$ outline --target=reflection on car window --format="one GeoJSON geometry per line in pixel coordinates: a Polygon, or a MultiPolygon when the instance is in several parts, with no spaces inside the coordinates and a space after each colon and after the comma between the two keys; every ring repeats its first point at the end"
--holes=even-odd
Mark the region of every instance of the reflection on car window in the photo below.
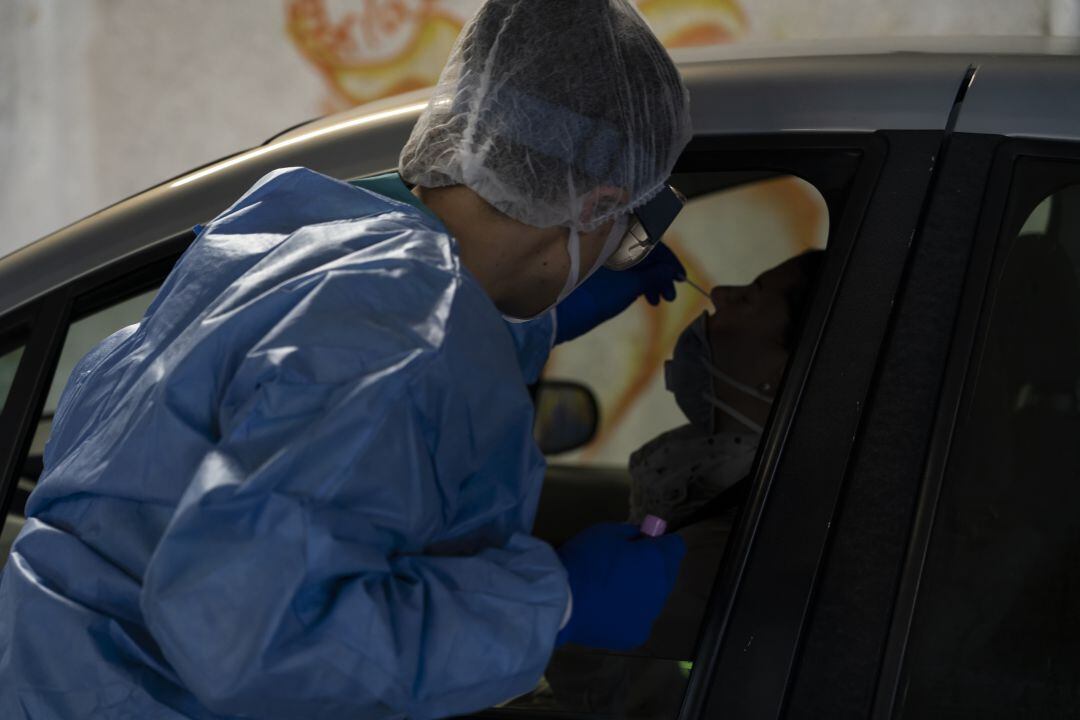
{"type": "Polygon", "coordinates": [[[971,399],[958,424],[935,518],[908,647],[901,697],[902,717],[1077,717],[1080,713],[1080,547],[1080,419],[1080,252],[1080,224],[1074,216],[1054,219],[1059,207],[1076,207],[1079,185],[1056,192],[1051,203],[1044,202],[1006,248],[998,283],[984,309],[990,317],[971,371],[971,399]]]}
{"type": "Polygon", "coordinates": [[[630,653],[617,653],[570,646],[556,651],[537,690],[509,704],[512,708],[622,718],[668,718],[677,715],[692,669],[692,661],[715,576],[743,498],[758,443],[797,333],[792,329],[800,321],[823,257],[827,237],[829,220],[825,202],[813,186],[797,178],[727,173],[704,173],[682,178],[691,199],[665,238],[682,260],[692,280],[716,296],[713,301],[680,284],[677,301],[653,308],[644,301],[586,336],[558,348],[545,370],[545,377],[580,382],[596,392],[602,421],[595,441],[575,452],[551,455],[535,533],[556,545],[592,523],[607,521],[640,523],[647,514],[663,517],[673,532],[679,532],[689,549],[674,589],[647,642],[630,653]],[[739,387],[718,382],[702,362],[706,359],[739,387]],[[674,356],[672,366],[664,373],[664,362],[674,356]]]}

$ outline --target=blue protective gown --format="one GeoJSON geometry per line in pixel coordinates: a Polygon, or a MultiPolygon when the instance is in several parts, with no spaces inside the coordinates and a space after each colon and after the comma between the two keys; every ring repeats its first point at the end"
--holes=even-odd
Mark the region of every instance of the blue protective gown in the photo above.
{"type": "Polygon", "coordinates": [[[440,223],[422,210],[300,168],[272,172],[207,227],[177,265],[141,322],[108,338],[77,365],[58,408],[41,481],[27,507],[28,520],[0,580],[0,718],[343,718],[432,717],[480,709],[531,689],[545,667],[568,600],[566,573],[552,548],[530,535],[545,463],[532,439],[532,408],[525,382],[536,378],[550,348],[550,317],[511,329],[459,260],[455,242],[440,223]]]}

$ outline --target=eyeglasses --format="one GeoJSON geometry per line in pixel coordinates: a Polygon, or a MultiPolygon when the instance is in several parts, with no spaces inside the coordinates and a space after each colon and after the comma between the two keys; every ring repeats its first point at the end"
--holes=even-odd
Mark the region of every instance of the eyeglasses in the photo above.
{"type": "Polygon", "coordinates": [[[630,225],[619,245],[605,263],[605,267],[617,271],[625,270],[641,262],[655,248],[686,203],[686,197],[671,185],[666,185],[659,193],[646,203],[633,211],[630,225]]]}

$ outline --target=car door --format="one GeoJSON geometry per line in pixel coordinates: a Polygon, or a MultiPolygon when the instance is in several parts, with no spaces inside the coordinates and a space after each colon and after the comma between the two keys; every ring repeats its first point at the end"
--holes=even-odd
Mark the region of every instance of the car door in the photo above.
{"type": "Polygon", "coordinates": [[[1080,524],[1076,513],[1080,467],[1076,438],[1080,429],[1080,159],[1080,143],[998,139],[985,157],[993,160],[936,415],[901,582],[875,698],[874,717],[1075,717],[1080,711],[1080,667],[1075,650],[1080,640],[1080,524]]]}
{"type": "Polygon", "coordinates": [[[916,226],[895,266],[899,276],[892,310],[880,318],[881,347],[877,358],[866,358],[862,371],[872,374],[867,393],[861,401],[861,419],[852,430],[850,454],[837,482],[829,513],[818,518],[824,542],[818,547],[812,591],[801,597],[799,624],[782,687],[778,679],[776,700],[761,717],[865,717],[870,713],[916,503],[925,458],[932,439],[931,428],[942,384],[993,149],[1001,139],[995,136],[951,133],[946,135],[935,155],[934,171],[926,184],[916,226]]]}
{"type": "MultiPolygon", "coordinates": [[[[701,568],[713,590],[700,615],[691,619],[695,637],[687,653],[664,656],[639,651],[623,654],[614,670],[612,655],[573,648],[556,653],[547,681],[574,673],[591,685],[566,699],[555,686],[489,713],[494,716],[563,712],[578,717],[763,717],[781,712],[802,635],[804,617],[829,539],[829,529],[852,457],[892,312],[930,185],[943,133],[913,131],[840,136],[737,137],[694,141],[678,167],[674,180],[703,191],[691,195],[705,200],[712,193],[740,193],[765,178],[793,175],[817,189],[829,211],[828,250],[801,338],[792,356],[755,461],[748,492],[719,561],[701,568]],[[708,174],[743,173],[743,181],[731,187],[709,187],[708,174]]],[[[553,458],[537,522],[537,533],[561,537],[596,520],[625,518],[627,500],[625,451],[634,444],[618,445],[605,463],[592,461],[602,453],[553,458]],[[592,501],[584,511],[575,501],[575,488],[589,488],[590,497],[604,496],[599,487],[608,487],[608,503],[592,501]]],[[[670,428],[671,417],[645,404],[638,442],[670,428]]],[[[595,383],[610,368],[599,354],[593,376],[558,374],[558,378],[595,383]]],[[[723,217],[705,224],[707,241],[726,230],[723,217]]],[[[600,392],[601,415],[612,412],[610,393],[600,392]]],[[[574,365],[559,363],[556,355],[553,371],[574,365]]]]}

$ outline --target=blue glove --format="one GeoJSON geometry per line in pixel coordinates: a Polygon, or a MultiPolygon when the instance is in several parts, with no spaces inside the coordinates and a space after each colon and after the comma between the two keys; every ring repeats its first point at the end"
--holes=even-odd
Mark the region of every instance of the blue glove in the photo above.
{"type": "Polygon", "coordinates": [[[686,278],[685,269],[671,250],[661,242],[641,263],[622,272],[601,268],[563,300],[556,308],[557,320],[556,343],[565,342],[581,335],[625,310],[635,300],[643,294],[651,305],[659,304],[661,297],[671,302],[676,296],[674,282],[686,278]]]}
{"type": "Polygon", "coordinates": [[[654,538],[642,535],[637,527],[627,524],[605,523],[588,528],[559,548],[558,553],[568,573],[572,596],[571,618],[555,639],[558,646],[568,642],[596,648],[628,650],[641,645],[648,639],[652,625],[673,589],[686,548],[684,541],[676,534],[654,538]]]}

